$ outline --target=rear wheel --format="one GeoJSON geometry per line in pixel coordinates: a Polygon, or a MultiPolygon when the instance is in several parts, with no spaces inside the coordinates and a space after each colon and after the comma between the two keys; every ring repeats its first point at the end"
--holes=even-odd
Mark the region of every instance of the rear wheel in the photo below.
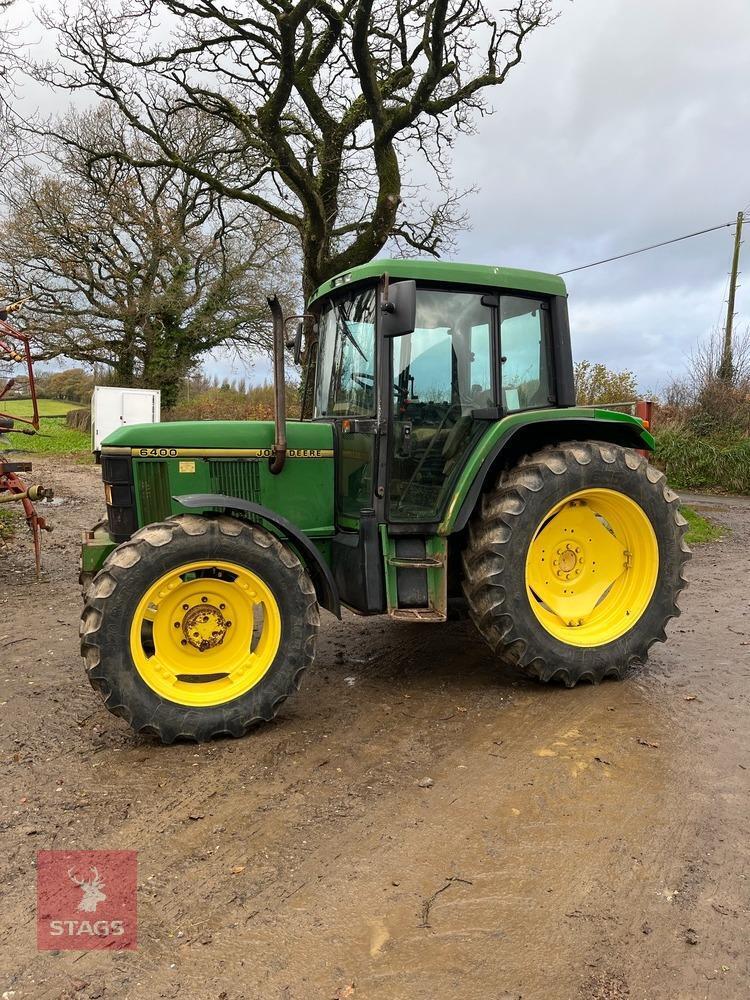
{"type": "Polygon", "coordinates": [[[685,584],[683,569],[691,554],[684,540],[686,522],[679,512],[677,496],[667,486],[664,476],[635,451],[600,442],[574,442],[546,448],[501,474],[494,490],[485,495],[470,527],[470,540],[464,554],[464,589],[474,623],[496,653],[539,680],[559,679],[569,687],[584,678],[596,682],[607,676],[620,677],[631,664],[645,661],[651,644],[666,639],[665,624],[679,613],[675,600],[685,584]]]}
{"type": "Polygon", "coordinates": [[[265,529],[226,517],[214,519],[185,515],[142,529],[112,552],[90,588],[82,619],[82,651],[91,684],[100,692],[109,711],[125,718],[136,731],[152,733],[168,744],[178,738],[205,740],[223,734],[241,736],[256,722],[273,718],[284,699],[298,687],[302,672],[313,661],[319,616],[314,586],[296,555],[265,529]]]}

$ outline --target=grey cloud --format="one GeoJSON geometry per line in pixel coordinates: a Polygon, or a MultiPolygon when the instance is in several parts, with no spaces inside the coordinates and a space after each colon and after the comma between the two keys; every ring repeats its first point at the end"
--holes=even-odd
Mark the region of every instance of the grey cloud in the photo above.
{"type": "MultiPolygon", "coordinates": [[[[696,1],[577,0],[563,7],[559,22],[533,40],[517,73],[494,96],[498,113],[482,122],[478,134],[457,145],[457,185],[480,184],[481,190],[469,203],[474,228],[460,238],[459,258],[557,271],[729,220],[750,203],[750,132],[747,128],[750,93],[747,54],[750,37],[750,5],[740,0],[725,0],[710,7],[696,1]]],[[[726,230],[568,277],[576,355],[636,369],[644,386],[655,386],[681,368],[692,343],[714,326],[719,315],[731,252],[731,230],[726,230]]],[[[738,296],[739,325],[750,311],[750,294],[742,287],[738,296]]]]}

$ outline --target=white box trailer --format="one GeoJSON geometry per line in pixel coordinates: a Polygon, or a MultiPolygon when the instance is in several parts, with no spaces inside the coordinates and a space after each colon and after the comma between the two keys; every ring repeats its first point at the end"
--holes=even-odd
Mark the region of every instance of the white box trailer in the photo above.
{"type": "Polygon", "coordinates": [[[95,386],[91,402],[91,415],[92,451],[97,453],[101,451],[102,441],[117,428],[127,424],[157,423],[160,419],[161,401],[161,392],[157,390],[95,386]]]}

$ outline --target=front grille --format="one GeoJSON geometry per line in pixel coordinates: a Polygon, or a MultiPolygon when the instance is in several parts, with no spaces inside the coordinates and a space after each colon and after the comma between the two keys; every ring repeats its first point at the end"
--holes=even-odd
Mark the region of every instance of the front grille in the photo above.
{"type": "Polygon", "coordinates": [[[167,463],[150,460],[139,463],[138,474],[142,519],[144,525],[163,520],[171,515],[172,511],[167,463]]]}
{"type": "Polygon", "coordinates": [[[217,493],[241,498],[259,504],[261,496],[259,460],[245,460],[233,458],[221,461],[209,461],[209,467],[212,490],[217,493]]]}

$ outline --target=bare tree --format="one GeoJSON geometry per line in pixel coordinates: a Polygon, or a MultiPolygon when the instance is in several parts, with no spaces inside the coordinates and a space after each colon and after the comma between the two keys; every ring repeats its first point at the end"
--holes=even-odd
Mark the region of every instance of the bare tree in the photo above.
{"type": "Polygon", "coordinates": [[[670,379],[663,393],[664,409],[659,418],[660,424],[689,430],[695,434],[721,436],[730,440],[733,436],[750,434],[750,328],[734,333],[732,377],[728,383],[722,370],[725,359],[723,330],[715,328],[710,334],[695,345],[687,361],[687,373],[670,379]]]}
{"type": "Polygon", "coordinates": [[[27,152],[28,136],[24,133],[23,122],[14,108],[15,90],[15,73],[22,61],[18,49],[19,27],[12,22],[10,15],[16,5],[16,0],[0,0],[0,172],[5,170],[27,152]]]}
{"type": "MultiPolygon", "coordinates": [[[[6,217],[0,229],[0,280],[12,297],[30,294],[27,325],[35,332],[39,357],[65,356],[89,365],[108,365],[119,384],[160,386],[166,406],[174,404],[180,382],[204,353],[226,343],[247,350],[269,350],[270,340],[265,295],[271,288],[284,290],[289,281],[285,238],[278,223],[246,205],[232,206],[212,188],[171,164],[135,168],[131,162],[152,159],[154,151],[140,133],[134,133],[111,105],[105,104],[90,112],[69,115],[55,129],[61,137],[46,150],[46,166],[23,164],[4,178],[6,217]],[[101,145],[122,155],[90,163],[87,151],[101,145]]],[[[180,117],[181,134],[170,136],[184,163],[189,162],[195,134],[204,132],[199,116],[192,112],[180,117]]]]}
{"type": "MultiPolygon", "coordinates": [[[[450,189],[450,149],[457,133],[469,131],[487,110],[486,91],[503,83],[521,58],[527,36],[552,20],[551,0],[512,0],[504,10],[479,0],[240,0],[230,5],[211,0],[132,0],[84,0],[57,18],[47,15],[45,23],[58,31],[60,60],[36,70],[41,79],[72,90],[91,88],[115,104],[130,123],[147,137],[154,151],[147,156],[127,155],[134,166],[178,167],[222,195],[250,205],[295,231],[302,253],[304,294],[336,273],[371,259],[394,237],[408,251],[438,255],[460,219],[456,195],[450,189]],[[174,143],[172,122],[187,111],[199,111],[208,128],[189,164],[174,143]],[[435,199],[410,187],[411,165],[421,158],[435,173],[442,196],[435,199]]],[[[88,149],[89,161],[124,155],[121,148],[102,146],[88,149]]]]}

